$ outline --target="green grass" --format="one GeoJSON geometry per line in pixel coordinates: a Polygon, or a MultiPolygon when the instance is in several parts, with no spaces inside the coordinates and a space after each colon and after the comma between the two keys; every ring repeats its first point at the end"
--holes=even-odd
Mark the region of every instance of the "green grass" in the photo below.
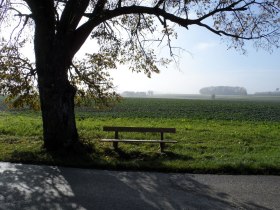
{"type": "MultiPolygon", "coordinates": [[[[42,127],[40,113],[26,112],[0,112],[0,161],[35,163],[81,167],[114,169],[145,170],[175,172],[213,173],[250,174],[280,174],[280,104],[275,102],[237,101],[225,101],[149,99],[127,99],[111,110],[102,111],[78,109],[76,120],[81,140],[85,146],[70,152],[47,153],[42,147],[42,127]],[[113,137],[113,133],[101,131],[104,125],[174,127],[178,130],[176,134],[167,134],[165,138],[177,140],[178,143],[167,146],[165,153],[161,154],[158,145],[148,144],[119,144],[120,150],[115,152],[111,144],[98,142],[99,139],[113,137]]],[[[120,133],[123,138],[150,139],[159,138],[158,134],[120,133]]]]}

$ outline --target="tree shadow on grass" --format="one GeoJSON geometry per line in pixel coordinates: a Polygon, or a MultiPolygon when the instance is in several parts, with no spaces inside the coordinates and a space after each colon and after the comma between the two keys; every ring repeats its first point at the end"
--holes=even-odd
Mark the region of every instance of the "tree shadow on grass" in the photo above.
{"type": "Polygon", "coordinates": [[[166,160],[176,160],[189,161],[194,159],[192,156],[179,154],[175,153],[171,151],[159,152],[143,152],[139,150],[135,150],[129,151],[119,148],[116,150],[108,149],[106,152],[109,154],[117,153],[119,158],[122,160],[137,160],[137,159],[149,161],[166,160]]]}
{"type": "Polygon", "coordinates": [[[98,159],[94,160],[94,158],[98,156],[98,153],[94,150],[96,150],[94,146],[87,143],[81,142],[73,147],[66,149],[57,150],[53,151],[46,151],[43,147],[33,151],[31,150],[25,151],[27,150],[14,150],[11,154],[9,160],[16,163],[39,164],[54,165],[72,167],[79,167],[83,168],[92,167],[97,163],[98,163],[98,159]]]}
{"type": "MultiPolygon", "coordinates": [[[[10,156],[9,161],[21,163],[36,164],[42,164],[63,166],[83,168],[90,168],[111,169],[116,170],[120,169],[133,170],[146,170],[150,171],[173,172],[207,173],[215,174],[219,173],[226,174],[251,174],[278,175],[280,174],[278,166],[274,166],[256,167],[249,163],[230,164],[230,163],[221,164],[216,167],[201,167],[191,166],[192,162],[197,160],[193,156],[184,154],[176,153],[170,150],[167,150],[163,153],[158,151],[150,150],[145,151],[143,148],[124,148],[120,147],[116,150],[111,147],[104,147],[100,149],[99,145],[89,142],[84,142],[68,150],[60,150],[52,152],[48,152],[43,149],[23,151],[21,150],[14,150],[10,156]],[[184,165],[180,169],[180,164],[184,165]],[[175,166],[172,168],[173,162],[175,166]]],[[[205,159],[210,160],[214,158],[211,156],[204,156],[205,159]]]]}
{"type": "Polygon", "coordinates": [[[129,209],[190,209],[214,209],[218,210],[231,209],[270,209],[266,207],[251,201],[240,202],[235,198],[221,190],[217,190],[195,175],[183,174],[171,174],[140,172],[125,172],[70,168],[50,166],[28,165],[4,163],[0,163],[0,210],[21,209],[99,209],[105,210],[110,209],[118,210],[129,209]]]}

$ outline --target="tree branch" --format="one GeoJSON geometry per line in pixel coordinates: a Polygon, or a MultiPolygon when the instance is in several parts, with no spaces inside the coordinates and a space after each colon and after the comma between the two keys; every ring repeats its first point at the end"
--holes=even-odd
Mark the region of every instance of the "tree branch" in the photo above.
{"type": "Polygon", "coordinates": [[[273,33],[277,31],[278,30],[273,31],[270,33],[266,35],[262,35],[258,36],[255,37],[251,35],[250,37],[243,36],[236,34],[232,34],[228,33],[225,31],[220,30],[216,30],[209,26],[203,23],[198,23],[198,25],[203,27],[216,34],[220,36],[224,35],[230,37],[238,39],[250,40],[262,38],[266,37],[273,33]]]}
{"type": "MultiPolygon", "coordinates": [[[[93,29],[97,26],[103,22],[123,15],[138,14],[146,14],[153,15],[157,17],[162,17],[164,21],[160,23],[162,23],[167,20],[186,28],[191,25],[198,25],[203,27],[218,35],[223,35],[247,40],[261,38],[266,35],[262,35],[254,37],[239,36],[233,33],[229,33],[225,31],[221,30],[216,30],[206,24],[202,23],[202,21],[208,18],[213,16],[218,13],[227,12],[232,12],[243,11],[247,10],[249,6],[257,2],[254,0],[247,2],[243,0],[239,0],[230,4],[230,5],[220,8],[219,8],[222,4],[218,5],[215,10],[211,11],[199,18],[195,19],[184,18],[175,15],[168,12],[163,8],[157,7],[165,2],[160,0],[155,7],[137,6],[137,5],[118,7],[112,10],[104,10],[98,14],[94,13],[85,15],[90,19],[88,21],[77,29],[75,37],[73,41],[76,50],[78,50],[87,38],[93,29]],[[239,5],[239,7],[236,6],[239,5]]],[[[104,0],[97,1],[104,3],[104,0]]]]}
{"type": "Polygon", "coordinates": [[[107,0],[98,0],[95,6],[95,8],[93,12],[93,14],[97,14],[103,11],[104,9],[104,7],[107,2],[107,0]]]}
{"type": "Polygon", "coordinates": [[[191,24],[195,24],[194,20],[184,19],[176,16],[172,14],[168,13],[164,10],[159,8],[148,7],[142,6],[136,6],[134,5],[132,6],[117,8],[113,10],[105,10],[100,14],[87,14],[87,17],[89,17],[89,20],[78,28],[75,33],[74,39],[72,43],[75,43],[71,46],[73,46],[73,52],[77,52],[81,46],[85,41],[90,34],[93,29],[97,26],[103,22],[122,15],[136,14],[140,14],[143,13],[158,16],[162,16],[166,19],[176,23],[184,27],[186,27],[191,24]]]}
{"type": "Polygon", "coordinates": [[[166,0],[159,0],[155,7],[155,8],[159,8],[160,6],[161,5],[166,2],[164,1],[166,0]]]}
{"type": "MultiPolygon", "coordinates": [[[[201,17],[197,19],[200,22],[218,13],[224,12],[237,11],[243,11],[247,10],[247,8],[249,5],[254,3],[256,1],[252,1],[240,7],[235,8],[235,6],[236,6],[242,2],[244,1],[242,0],[240,0],[231,4],[226,7],[220,8],[216,7],[216,9],[211,12],[207,13],[209,14],[204,15],[201,17]]],[[[220,3],[218,6],[221,5],[220,3]]]]}
{"type": "Polygon", "coordinates": [[[89,0],[78,1],[76,0],[68,0],[61,16],[61,17],[60,21],[58,25],[58,34],[64,34],[70,31],[70,32],[75,30],[79,23],[83,15],[89,4],[89,0]]]}

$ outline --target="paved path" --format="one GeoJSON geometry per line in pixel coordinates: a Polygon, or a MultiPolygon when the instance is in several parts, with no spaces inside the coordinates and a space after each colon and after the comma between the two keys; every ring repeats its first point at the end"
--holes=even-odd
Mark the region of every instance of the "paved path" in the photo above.
{"type": "Polygon", "coordinates": [[[158,173],[136,172],[124,172],[100,170],[81,169],[58,167],[1,163],[0,161],[0,210],[21,209],[35,210],[40,209],[52,210],[55,209],[72,209],[135,210],[142,209],[146,210],[153,209],[203,209],[207,210],[212,209],[218,210],[235,209],[280,209],[280,176],[246,176],[212,175],[177,174],[173,173],[168,174],[158,173]]]}

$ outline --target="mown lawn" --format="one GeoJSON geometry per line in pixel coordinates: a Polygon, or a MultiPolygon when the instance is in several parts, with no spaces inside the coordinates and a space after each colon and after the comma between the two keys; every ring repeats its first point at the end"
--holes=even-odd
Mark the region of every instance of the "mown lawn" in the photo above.
{"type": "MultiPolygon", "coordinates": [[[[81,140],[85,146],[74,151],[49,153],[42,148],[42,127],[40,113],[26,112],[0,112],[0,160],[4,161],[48,164],[81,167],[136,170],[146,170],[176,172],[209,173],[254,174],[280,174],[280,104],[275,102],[220,101],[151,99],[128,99],[111,110],[102,111],[78,109],[76,120],[81,140]],[[113,137],[113,133],[102,132],[102,127],[106,125],[158,127],[176,127],[177,134],[167,134],[164,138],[177,140],[178,143],[167,146],[165,153],[161,154],[158,145],[148,144],[119,144],[120,150],[115,152],[111,144],[98,142],[100,138],[113,137]]],[[[125,138],[148,139],[160,138],[158,134],[124,133],[120,135],[125,138]]]]}

